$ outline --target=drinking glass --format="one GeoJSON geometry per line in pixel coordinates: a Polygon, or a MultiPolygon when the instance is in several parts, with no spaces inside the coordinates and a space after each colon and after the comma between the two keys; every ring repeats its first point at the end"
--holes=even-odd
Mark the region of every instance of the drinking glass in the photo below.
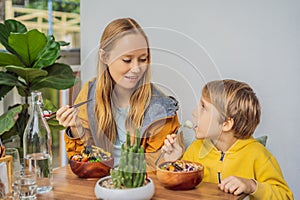
{"type": "Polygon", "coordinates": [[[14,192],[14,197],[21,200],[35,200],[36,198],[37,190],[37,186],[36,175],[34,172],[27,170],[23,170],[25,171],[20,171],[15,173],[14,176],[13,188],[14,192]]]}
{"type": "Polygon", "coordinates": [[[18,175],[18,172],[19,174],[21,169],[20,158],[19,153],[17,148],[6,148],[5,150],[5,154],[8,155],[12,156],[12,167],[13,171],[12,176],[12,192],[8,194],[7,195],[6,199],[19,199],[19,192],[17,188],[16,188],[14,184],[18,175]]]}
{"type": "Polygon", "coordinates": [[[20,158],[19,154],[18,149],[14,148],[6,148],[5,150],[5,154],[7,155],[11,155],[13,159],[13,172],[17,172],[21,170],[20,158]]]}

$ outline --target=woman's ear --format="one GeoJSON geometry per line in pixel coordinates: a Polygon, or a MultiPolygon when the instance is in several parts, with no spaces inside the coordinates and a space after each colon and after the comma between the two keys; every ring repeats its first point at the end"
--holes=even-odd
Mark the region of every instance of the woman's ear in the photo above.
{"type": "Polygon", "coordinates": [[[106,64],[107,64],[108,56],[106,52],[102,49],[100,49],[99,52],[99,57],[102,62],[106,64]]]}
{"type": "Polygon", "coordinates": [[[222,130],[225,132],[230,131],[232,128],[234,124],[234,122],[233,118],[229,118],[224,122],[223,123],[222,130]]]}

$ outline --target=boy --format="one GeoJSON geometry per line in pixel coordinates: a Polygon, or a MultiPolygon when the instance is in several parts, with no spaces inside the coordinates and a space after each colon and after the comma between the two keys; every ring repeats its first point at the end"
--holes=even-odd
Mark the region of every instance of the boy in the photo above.
{"type": "MultiPolygon", "coordinates": [[[[196,139],[189,147],[181,159],[202,163],[205,167],[203,181],[219,183],[218,186],[222,191],[236,195],[243,193],[249,194],[251,199],[293,199],[293,195],[283,177],[280,167],[275,159],[267,149],[252,137],[255,129],[260,121],[261,110],[258,99],[252,89],[247,84],[233,80],[220,80],[210,82],[204,86],[202,93],[202,97],[198,106],[193,112],[193,119],[195,126],[196,139]]],[[[165,140],[162,149],[166,151],[165,160],[174,160],[179,158],[182,154],[182,148],[178,145],[174,134],[168,136],[165,140]]]]}

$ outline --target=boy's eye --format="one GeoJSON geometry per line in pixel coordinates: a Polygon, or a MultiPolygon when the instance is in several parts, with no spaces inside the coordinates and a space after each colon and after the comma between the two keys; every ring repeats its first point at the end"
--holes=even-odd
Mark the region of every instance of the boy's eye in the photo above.
{"type": "Polygon", "coordinates": [[[201,110],[204,110],[205,108],[204,104],[201,104],[201,110]]]}

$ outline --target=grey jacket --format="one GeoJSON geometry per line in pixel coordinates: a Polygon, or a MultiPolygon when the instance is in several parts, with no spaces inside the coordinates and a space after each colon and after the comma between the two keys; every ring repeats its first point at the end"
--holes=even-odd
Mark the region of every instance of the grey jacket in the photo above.
{"type": "MultiPolygon", "coordinates": [[[[159,120],[164,120],[169,117],[173,117],[177,116],[177,110],[179,109],[178,102],[175,98],[170,96],[166,96],[163,92],[158,89],[152,84],[151,86],[152,88],[152,95],[149,106],[148,107],[145,112],[145,115],[141,130],[141,137],[145,136],[146,132],[144,131],[155,122],[159,120]]],[[[95,106],[95,101],[90,101],[87,106],[90,125],[91,130],[94,141],[97,146],[100,146],[99,141],[96,135],[97,131],[96,126],[97,128],[97,123],[94,116],[95,106]]],[[[96,81],[94,80],[89,83],[89,86],[88,99],[95,99],[95,95],[96,81]]]]}

